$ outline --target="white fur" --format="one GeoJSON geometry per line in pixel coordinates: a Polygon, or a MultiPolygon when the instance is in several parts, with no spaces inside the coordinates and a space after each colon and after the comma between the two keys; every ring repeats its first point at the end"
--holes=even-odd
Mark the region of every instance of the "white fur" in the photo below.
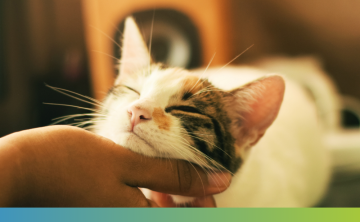
{"type": "MultiPolygon", "coordinates": [[[[220,207],[303,207],[315,205],[325,193],[330,175],[329,155],[323,144],[321,125],[318,121],[316,108],[314,102],[309,98],[304,90],[292,81],[286,79],[286,88],[283,103],[277,118],[257,144],[251,149],[240,171],[236,173],[228,190],[215,196],[216,203],[220,207]]],[[[221,70],[220,74],[216,68],[207,71],[206,74],[214,85],[224,89],[231,89],[267,74],[263,71],[247,67],[231,67],[221,70]]]]}
{"type": "Polygon", "coordinates": [[[118,144],[148,156],[153,156],[162,157],[183,159],[197,162],[197,157],[190,151],[184,143],[181,132],[182,132],[180,120],[169,114],[164,114],[172,119],[171,129],[168,131],[160,130],[154,121],[150,121],[144,122],[135,126],[133,132],[131,132],[130,116],[127,110],[129,106],[134,104],[150,111],[150,114],[157,107],[164,110],[168,103],[169,98],[177,92],[181,87],[180,80],[188,74],[187,71],[174,69],[162,70],[155,69],[152,74],[146,76],[141,73],[136,73],[127,79],[123,79],[121,83],[141,92],[141,96],[129,89],[127,95],[116,96],[116,92],[108,97],[104,103],[106,118],[100,118],[95,126],[94,132],[112,140],[118,144]]]}

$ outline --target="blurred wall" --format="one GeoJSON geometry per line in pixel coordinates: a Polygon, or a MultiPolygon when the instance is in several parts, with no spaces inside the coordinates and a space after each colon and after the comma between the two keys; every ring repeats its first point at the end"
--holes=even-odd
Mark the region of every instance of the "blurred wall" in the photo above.
{"type": "Polygon", "coordinates": [[[4,90],[0,99],[0,136],[16,131],[50,124],[53,118],[68,114],[79,112],[68,107],[57,107],[43,104],[43,102],[64,103],[75,105],[80,104],[44,86],[46,84],[75,91],[83,94],[90,95],[90,89],[87,66],[86,51],[84,41],[80,1],[74,0],[2,0],[1,5],[2,19],[2,34],[1,43],[4,47],[3,56],[4,70],[1,81],[4,90]]]}
{"type": "Polygon", "coordinates": [[[270,55],[284,55],[288,56],[311,55],[317,56],[323,62],[324,68],[335,81],[339,88],[341,93],[354,96],[360,100],[360,92],[359,88],[360,80],[360,1],[336,1],[318,0],[312,1],[290,0],[232,0],[232,21],[233,33],[232,40],[234,48],[232,53],[234,57],[250,45],[254,44],[254,47],[235,61],[240,63],[270,55]]]}

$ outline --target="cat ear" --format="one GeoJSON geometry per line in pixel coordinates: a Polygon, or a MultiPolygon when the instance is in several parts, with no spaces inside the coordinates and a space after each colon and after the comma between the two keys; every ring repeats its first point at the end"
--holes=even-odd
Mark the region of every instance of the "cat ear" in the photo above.
{"type": "Polygon", "coordinates": [[[151,62],[151,58],[149,52],[140,32],[133,18],[128,16],[125,21],[124,31],[123,36],[123,41],[121,54],[120,65],[120,74],[116,82],[118,82],[120,78],[122,78],[127,75],[131,74],[144,67],[149,66],[151,62]]]}
{"type": "Polygon", "coordinates": [[[254,81],[234,90],[230,91],[225,100],[225,105],[232,120],[232,133],[237,141],[237,145],[241,147],[245,146],[251,146],[257,143],[258,141],[264,134],[267,129],[273,122],[276,118],[280,108],[284,95],[285,87],[285,83],[282,77],[275,75],[267,76],[254,81]]]}

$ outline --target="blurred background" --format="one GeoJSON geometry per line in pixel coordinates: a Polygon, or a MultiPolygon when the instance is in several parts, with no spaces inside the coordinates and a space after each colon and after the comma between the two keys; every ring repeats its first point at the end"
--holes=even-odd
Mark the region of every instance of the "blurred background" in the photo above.
{"type": "MultiPolygon", "coordinates": [[[[48,88],[45,84],[62,88],[99,99],[103,98],[117,71],[116,64],[120,54],[119,47],[124,18],[129,14],[133,14],[140,26],[146,41],[150,39],[151,26],[153,26],[152,55],[156,60],[172,65],[193,68],[206,66],[216,51],[213,66],[225,64],[249,47],[254,44],[252,48],[235,60],[232,64],[247,64],[255,60],[271,56],[315,56],[322,62],[323,68],[334,81],[340,93],[350,101],[360,99],[360,1],[350,0],[342,1],[260,0],[213,0],[173,1],[157,0],[151,1],[133,0],[0,0],[0,136],[25,129],[49,125],[54,118],[70,114],[85,113],[80,109],[63,106],[46,105],[42,103],[68,104],[90,108],[90,105],[63,95],[48,88]]],[[[329,194],[319,206],[360,206],[360,181],[358,176],[349,178],[336,175],[329,194]]],[[[346,128],[359,128],[359,119],[355,113],[343,108],[341,123],[346,128]]],[[[351,107],[355,110],[360,108],[351,107]]]]}

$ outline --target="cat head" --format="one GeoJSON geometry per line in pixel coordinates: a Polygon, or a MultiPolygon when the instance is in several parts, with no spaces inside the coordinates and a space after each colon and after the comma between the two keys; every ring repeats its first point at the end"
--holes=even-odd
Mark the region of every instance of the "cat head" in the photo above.
{"type": "Polygon", "coordinates": [[[98,119],[95,128],[97,133],[110,139],[118,144],[137,152],[149,156],[184,159],[204,167],[235,172],[242,162],[243,154],[261,138],[275,119],[279,111],[284,92],[284,80],[278,76],[270,76],[259,79],[229,91],[225,91],[215,87],[207,80],[199,77],[186,70],[178,68],[168,68],[153,62],[136,24],[132,18],[126,18],[125,25],[119,74],[105,101],[101,113],[106,116],[98,119]]]}

